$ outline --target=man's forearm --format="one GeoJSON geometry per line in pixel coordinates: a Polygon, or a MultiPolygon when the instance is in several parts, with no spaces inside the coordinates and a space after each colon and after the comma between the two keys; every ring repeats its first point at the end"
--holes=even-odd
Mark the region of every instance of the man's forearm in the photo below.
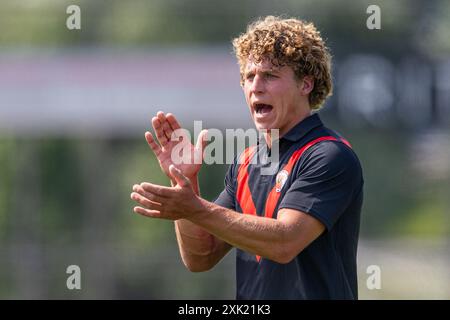
{"type": "Polygon", "coordinates": [[[188,219],[197,225],[202,227],[209,232],[233,246],[237,247],[245,251],[276,261],[283,260],[285,255],[284,249],[286,243],[292,235],[291,227],[287,224],[275,219],[243,214],[219,206],[215,204],[202,199],[204,206],[204,211],[189,218],[188,219]]]}
{"type": "MultiPolygon", "coordinates": [[[[217,263],[217,261],[223,256],[222,253],[226,248],[221,248],[220,240],[199,226],[188,220],[184,219],[179,219],[174,222],[176,235],[181,257],[186,266],[192,267],[194,269],[197,267],[192,264],[203,265],[198,268],[200,269],[208,269],[217,263]]],[[[197,177],[190,179],[194,191],[199,197],[200,191],[197,177]]],[[[171,185],[174,185],[173,180],[171,185]]]]}
{"type": "MultiPolygon", "coordinates": [[[[205,252],[209,248],[209,244],[207,243],[211,241],[211,235],[206,231],[202,228],[187,220],[183,219],[175,220],[175,225],[177,233],[177,239],[180,238],[181,242],[185,245],[189,247],[197,247],[195,251],[205,252]],[[205,241],[206,242],[206,249],[205,246],[205,241]]],[[[192,185],[192,187],[197,196],[200,196],[200,192],[198,180],[197,176],[189,179],[192,185]]],[[[175,181],[171,180],[172,187],[176,185],[175,181]]]]}

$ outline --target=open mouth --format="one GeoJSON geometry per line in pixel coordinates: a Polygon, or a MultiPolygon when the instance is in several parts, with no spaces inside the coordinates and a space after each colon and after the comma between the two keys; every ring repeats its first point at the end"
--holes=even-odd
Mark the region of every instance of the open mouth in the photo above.
{"type": "Polygon", "coordinates": [[[266,114],[271,112],[273,108],[271,105],[267,104],[255,104],[254,106],[254,110],[255,110],[257,114],[262,114],[260,115],[266,114]]]}

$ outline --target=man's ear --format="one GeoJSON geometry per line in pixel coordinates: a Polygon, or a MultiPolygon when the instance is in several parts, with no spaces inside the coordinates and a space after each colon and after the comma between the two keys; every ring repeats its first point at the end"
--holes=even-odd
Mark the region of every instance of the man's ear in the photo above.
{"type": "Polygon", "coordinates": [[[314,78],[311,76],[304,76],[302,80],[301,87],[301,91],[302,95],[308,95],[314,88],[314,78]]]}

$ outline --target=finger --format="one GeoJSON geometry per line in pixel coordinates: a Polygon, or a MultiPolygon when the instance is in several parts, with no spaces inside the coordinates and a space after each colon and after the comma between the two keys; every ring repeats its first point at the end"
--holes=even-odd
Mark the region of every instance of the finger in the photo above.
{"type": "Polygon", "coordinates": [[[162,152],[161,148],[155,141],[152,134],[149,132],[145,132],[145,138],[149,146],[156,156],[158,157],[161,152],[162,152]]]}
{"type": "Polygon", "coordinates": [[[178,141],[183,141],[185,134],[184,136],[184,132],[181,127],[174,115],[171,113],[167,113],[166,116],[167,121],[171,128],[173,133],[172,134],[177,140],[178,141]],[[180,138],[181,136],[181,140],[180,138]]]}
{"type": "Polygon", "coordinates": [[[167,113],[166,118],[173,131],[174,131],[181,128],[181,127],[174,115],[171,113],[167,113]]]}
{"type": "Polygon", "coordinates": [[[160,203],[158,203],[151,201],[147,199],[141,195],[135,192],[131,193],[131,199],[137,202],[146,208],[152,210],[161,210],[162,206],[160,203]]]}
{"type": "Polygon", "coordinates": [[[197,139],[194,155],[194,163],[197,164],[202,164],[204,157],[204,150],[208,142],[207,137],[208,131],[206,130],[202,130],[199,135],[197,139]]]}
{"type": "Polygon", "coordinates": [[[162,198],[166,198],[170,197],[173,193],[173,189],[171,188],[166,187],[146,182],[144,182],[139,185],[145,190],[145,191],[154,195],[159,196],[162,198]]]}
{"type": "Polygon", "coordinates": [[[157,137],[158,141],[163,148],[168,142],[168,140],[164,133],[163,128],[161,123],[157,117],[153,117],[152,120],[152,125],[157,137]]]}
{"type": "Polygon", "coordinates": [[[167,199],[145,191],[140,185],[134,185],[133,187],[133,191],[140,194],[141,195],[149,200],[160,204],[164,203],[167,199]]]}
{"type": "Polygon", "coordinates": [[[165,114],[161,111],[160,110],[157,114],[158,120],[160,121],[162,128],[163,132],[169,142],[171,139],[172,131],[170,126],[166,118],[165,114]]]}
{"type": "Polygon", "coordinates": [[[197,150],[201,151],[202,155],[204,149],[208,143],[208,130],[205,129],[200,132],[200,133],[197,140],[196,147],[197,150]]]}
{"type": "Polygon", "coordinates": [[[190,183],[188,178],[187,178],[182,174],[180,170],[173,165],[170,165],[169,167],[169,171],[171,175],[175,180],[179,186],[184,187],[185,187],[189,186],[190,183]]]}
{"type": "Polygon", "coordinates": [[[156,210],[151,210],[136,206],[133,209],[134,212],[142,215],[147,217],[156,218],[161,218],[162,216],[160,211],[156,210]]]}

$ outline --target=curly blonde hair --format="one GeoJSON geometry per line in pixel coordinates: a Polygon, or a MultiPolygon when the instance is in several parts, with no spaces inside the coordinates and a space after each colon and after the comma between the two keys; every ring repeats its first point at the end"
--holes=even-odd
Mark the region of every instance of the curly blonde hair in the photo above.
{"type": "Polygon", "coordinates": [[[314,79],[314,87],[309,96],[309,101],[311,109],[318,110],[322,105],[327,97],[332,94],[331,64],[331,56],[321,37],[320,32],[315,28],[313,24],[293,18],[287,19],[271,16],[259,19],[248,25],[246,32],[233,40],[233,46],[239,64],[241,77],[241,86],[244,82],[244,72],[245,66],[249,57],[254,61],[258,63],[267,58],[276,66],[288,66],[292,67],[297,79],[301,79],[305,76],[312,76],[314,79]]]}

